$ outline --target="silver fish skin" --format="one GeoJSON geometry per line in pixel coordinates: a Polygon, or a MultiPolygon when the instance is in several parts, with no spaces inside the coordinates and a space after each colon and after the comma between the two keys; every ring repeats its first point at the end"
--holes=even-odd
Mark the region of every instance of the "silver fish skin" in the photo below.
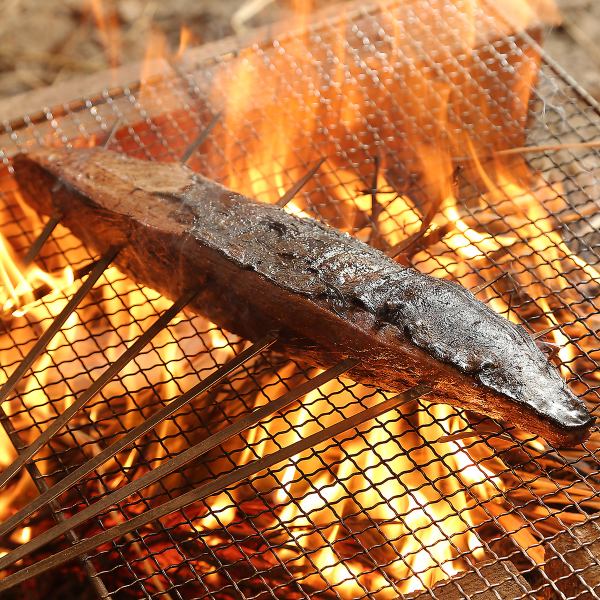
{"type": "Polygon", "coordinates": [[[578,444],[586,438],[594,421],[583,402],[575,396],[526,331],[488,308],[462,286],[406,268],[361,241],[312,219],[300,218],[277,207],[253,201],[176,164],[150,163],[101,149],[47,149],[15,157],[13,165],[23,196],[36,210],[48,214],[59,212],[65,225],[89,247],[101,253],[114,243],[123,246],[116,264],[133,279],[173,299],[193,286],[201,290],[192,307],[223,327],[253,340],[271,329],[279,331],[279,349],[294,357],[326,368],[345,357],[356,357],[362,362],[348,374],[357,381],[399,391],[420,381],[433,384],[430,399],[483,413],[542,436],[558,446],[578,444]]]}

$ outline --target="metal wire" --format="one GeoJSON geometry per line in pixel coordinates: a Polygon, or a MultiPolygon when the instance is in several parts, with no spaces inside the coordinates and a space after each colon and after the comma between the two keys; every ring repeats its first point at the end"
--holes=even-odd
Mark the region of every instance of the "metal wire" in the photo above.
{"type": "MultiPolygon", "coordinates": [[[[46,562],[40,562],[36,568],[36,574],[40,574],[62,562],[75,558],[109,540],[113,539],[196,501],[228,487],[232,484],[243,480],[280,462],[362,424],[385,413],[401,404],[411,401],[431,391],[425,384],[411,389],[334,425],[297,442],[289,448],[284,448],[224,475],[203,487],[191,491],[165,504],[155,508],[150,514],[145,514],[124,524],[88,540],[61,554],[54,555],[46,562]]],[[[25,570],[0,582],[0,589],[8,589],[20,581],[27,579],[32,575],[25,570]]],[[[357,364],[357,361],[346,361],[343,368],[348,369],[357,364]]],[[[293,399],[285,398],[286,404],[293,399]]],[[[326,372],[327,378],[331,376],[326,372]]],[[[65,528],[60,529],[64,532],[65,528]]]]}
{"type": "MultiPolygon", "coordinates": [[[[597,433],[583,448],[562,453],[536,439],[480,417],[416,401],[321,449],[260,474],[90,552],[90,559],[113,598],[281,598],[374,598],[431,586],[431,571],[419,566],[424,560],[450,576],[441,547],[447,548],[456,567],[473,573],[501,599],[503,586],[476,565],[483,558],[518,568],[507,575],[526,597],[552,592],[558,597],[583,597],[570,579],[588,586],[589,573],[570,567],[570,555],[557,554],[567,574],[555,580],[544,567],[557,534],[596,512],[600,505],[597,433]],[[438,439],[475,430],[476,437],[449,443],[438,439]],[[365,473],[376,473],[377,484],[367,489],[365,473]],[[459,472],[467,464],[473,480],[459,472]],[[567,595],[560,582],[572,585],[567,595]]],[[[398,193],[417,199],[428,197],[427,183],[413,177],[415,161],[408,148],[397,156],[398,169],[390,168],[390,158],[417,133],[432,134],[390,90],[404,57],[389,52],[386,37],[395,26],[396,3],[391,2],[387,21],[374,9],[322,20],[306,36],[313,51],[309,65],[297,64],[298,37],[293,33],[244,51],[280,77],[278,97],[265,103],[265,89],[244,99],[256,116],[237,131],[226,117],[190,159],[190,166],[227,184],[230,167],[239,180],[250,179],[244,159],[261,136],[260,123],[266,119],[296,120],[308,87],[324,124],[338,119],[331,98],[332,81],[345,81],[339,95],[352,89],[360,122],[354,127],[338,126],[293,143],[288,158],[257,168],[258,186],[273,203],[280,195],[277,175],[288,189],[322,155],[328,159],[296,198],[303,211],[366,239],[374,227],[404,236],[411,224],[373,183],[377,157],[386,157],[386,178],[398,193]],[[332,79],[330,67],[340,47],[347,65],[340,80],[332,79]],[[364,197],[376,194],[382,207],[376,219],[364,207],[364,197]],[[341,17],[351,23],[341,37],[335,25],[341,17]]],[[[487,195],[464,172],[458,175],[462,214],[476,230],[515,236],[517,242],[502,255],[488,254],[484,268],[458,258],[451,233],[413,254],[412,266],[478,288],[479,297],[538,332],[550,329],[557,314],[572,353],[557,356],[563,375],[593,408],[598,404],[597,361],[598,284],[568,259],[559,268],[540,253],[540,246],[559,252],[558,239],[593,266],[600,261],[596,234],[598,151],[571,149],[529,157],[531,166],[553,185],[549,188],[513,175],[550,210],[563,195],[565,202],[553,213],[550,238],[530,214],[528,237],[516,232],[506,208],[525,196],[487,195]],[[525,277],[534,284],[523,291],[515,277],[525,277]],[[532,255],[545,267],[532,269],[532,255]]],[[[178,64],[182,77],[167,75],[144,86],[113,90],[7,124],[0,145],[6,157],[37,144],[85,144],[101,139],[117,117],[123,124],[111,141],[112,147],[146,159],[177,160],[191,141],[224,107],[219,103],[227,82],[218,73],[234,73],[235,57],[223,56],[198,64],[178,64]]],[[[140,354],[136,361],[55,436],[47,453],[33,458],[41,482],[52,486],[126,433],[229,360],[243,341],[199,317],[184,316],[140,354]]],[[[48,357],[6,401],[7,419],[28,443],[39,436],[86,387],[166,308],[159,296],[111,272],[77,311],[86,318],[67,324],[48,357]]],[[[295,386],[307,376],[304,366],[267,353],[195,404],[188,405],[58,499],[66,517],[72,515],[182,452],[295,386]]],[[[87,539],[227,474],[246,461],[295,443],[298,437],[365,410],[383,398],[380,392],[343,380],[211,452],[197,463],[98,516],[80,532],[87,539]]],[[[598,107],[554,64],[545,58],[530,107],[529,144],[585,142],[598,138],[598,107]]],[[[471,102],[480,94],[489,99],[489,77],[515,60],[534,65],[538,46],[529,34],[518,34],[491,41],[470,66],[447,55],[444,70],[452,80],[471,78],[475,92],[463,101],[465,109],[509,146],[510,136],[496,127],[500,120],[521,129],[503,101],[509,91],[500,79],[484,114],[471,102]]],[[[27,353],[64,298],[45,295],[39,309],[11,322],[0,342],[3,371],[11,373],[23,358],[8,351],[27,353]]],[[[3,233],[23,256],[43,227],[24,217],[8,172],[1,175],[3,233]]],[[[58,228],[44,247],[40,262],[48,272],[85,266],[92,258],[66,230],[58,228]]],[[[466,589],[469,577],[459,575],[447,584],[462,597],[479,597],[466,589]]],[[[427,55],[423,70],[436,73],[436,57],[427,55]]],[[[44,529],[45,514],[40,513],[27,524],[44,529]]],[[[593,544],[579,541],[571,554],[582,547],[595,556],[593,544]]]]}

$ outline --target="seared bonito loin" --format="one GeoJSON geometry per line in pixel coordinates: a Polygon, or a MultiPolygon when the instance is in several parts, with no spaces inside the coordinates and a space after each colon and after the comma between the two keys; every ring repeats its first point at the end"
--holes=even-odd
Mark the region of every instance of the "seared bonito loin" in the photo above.
{"type": "Polygon", "coordinates": [[[312,219],[295,217],[281,208],[251,200],[197,174],[180,164],[146,162],[102,149],[41,149],[14,157],[15,174],[26,201],[40,213],[57,215],[86,246],[101,254],[113,246],[121,247],[115,263],[132,279],[174,300],[193,288],[199,291],[190,307],[225,328],[254,341],[268,331],[278,331],[278,349],[300,360],[326,368],[349,356],[361,360],[348,374],[353,380],[399,392],[420,381],[432,384],[430,399],[479,412],[540,435],[556,445],[573,445],[585,440],[594,421],[582,401],[575,396],[526,331],[491,310],[460,285],[432,277],[403,266],[361,241],[312,219]]]}

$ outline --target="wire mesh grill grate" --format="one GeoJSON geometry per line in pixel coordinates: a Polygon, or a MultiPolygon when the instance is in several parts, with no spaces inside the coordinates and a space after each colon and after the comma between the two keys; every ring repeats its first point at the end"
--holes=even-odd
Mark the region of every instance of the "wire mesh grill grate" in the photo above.
{"type": "MultiPolygon", "coordinates": [[[[562,586],[544,570],[560,532],[598,512],[600,485],[596,432],[582,449],[559,452],[538,439],[475,415],[418,400],[321,446],[96,550],[89,557],[113,598],[183,598],[385,598],[433,587],[434,582],[464,571],[441,592],[429,591],[430,597],[485,597],[469,589],[468,574],[475,573],[495,597],[504,598],[510,583],[512,597],[565,597],[562,586]],[[501,578],[475,566],[490,559],[500,564],[501,578]],[[456,441],[440,441],[474,429],[477,435],[456,441]]],[[[406,239],[419,223],[418,212],[391,202],[398,194],[425,203],[432,189],[419,170],[413,140],[437,134],[419,106],[419,77],[402,71],[402,63],[416,66],[414,55],[387,52],[390,35],[410,36],[402,8],[391,2],[386,13],[365,10],[320,20],[305,36],[294,34],[200,63],[188,62],[142,85],[113,91],[7,126],[1,144],[4,157],[36,145],[97,143],[117,118],[122,123],[112,147],[150,160],[176,160],[212,116],[223,108],[240,64],[260,75],[267,71],[277,87],[246,95],[240,115],[230,111],[190,163],[205,175],[230,184],[252,181],[263,200],[274,200],[322,155],[329,159],[297,201],[307,213],[364,238],[373,220],[361,201],[371,187],[377,157],[385,157],[387,189],[378,192],[383,203],[378,225],[394,243],[406,239]],[[251,173],[245,157],[254,153],[265,119],[297,120],[304,127],[311,113],[321,119],[310,137],[290,140],[290,146],[251,173]],[[350,125],[334,100],[351,92],[357,117],[350,125]],[[394,98],[394,77],[409,77],[415,97],[394,98]],[[334,65],[340,46],[346,62],[340,79],[334,65]],[[296,63],[305,42],[312,53],[307,63],[296,63]]],[[[534,331],[558,327],[568,349],[554,357],[568,381],[593,409],[597,406],[598,283],[573,255],[592,268],[598,261],[596,226],[598,150],[567,148],[537,153],[529,164],[541,177],[512,173],[520,190],[485,192],[468,167],[457,172],[461,217],[474,230],[519,238],[501,252],[491,250],[484,261],[460,259],[461,242],[453,231],[410,255],[414,267],[473,287],[492,282],[481,296],[494,308],[525,323],[534,331]],[[533,196],[552,217],[525,212],[516,221],[513,207],[533,196]]],[[[424,54],[419,70],[440,70],[440,93],[450,81],[470,93],[450,100],[457,132],[466,122],[484,125],[469,132],[481,152],[490,147],[594,141],[598,134],[598,108],[546,57],[532,99],[524,102],[512,91],[514,65],[535,67],[539,56],[534,33],[509,35],[484,14],[490,36],[468,64],[448,50],[453,40],[438,39],[424,54]],[[472,101],[483,95],[486,112],[472,101]],[[518,140],[527,119],[527,139],[518,140]],[[507,72],[490,83],[501,67],[507,72]]],[[[245,342],[202,318],[185,313],[162,333],[34,459],[43,479],[53,483],[244,348],[245,342]]],[[[138,287],[111,267],[5,407],[12,426],[27,440],[32,440],[169,305],[156,292],[138,287]]],[[[252,410],[305,380],[311,369],[267,351],[200,399],[187,406],[59,499],[67,516],[252,410]]],[[[84,538],[350,415],[383,398],[382,392],[341,379],[324,388],[85,525],[79,532],[84,538]]],[[[6,378],[65,302],[68,291],[47,297],[24,316],[10,320],[0,336],[2,368],[6,378]]],[[[3,234],[18,254],[25,254],[42,223],[23,206],[7,169],[1,176],[3,234]]],[[[69,265],[77,269],[92,258],[66,230],[59,228],[42,252],[42,264],[49,273],[69,265]]],[[[26,474],[7,493],[13,499],[29,486],[26,474]]],[[[575,575],[583,599],[590,579],[575,575]]],[[[598,560],[591,543],[584,541],[591,565],[598,560]]],[[[45,514],[28,524],[34,529],[44,525],[45,514]]],[[[573,568],[562,578],[572,585],[573,568]]]]}

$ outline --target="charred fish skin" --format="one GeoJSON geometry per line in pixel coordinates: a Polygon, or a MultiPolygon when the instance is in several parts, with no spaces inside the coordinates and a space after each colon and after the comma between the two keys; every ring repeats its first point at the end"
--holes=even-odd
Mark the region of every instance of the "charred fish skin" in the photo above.
{"type": "Polygon", "coordinates": [[[482,412],[541,435],[557,445],[571,445],[585,439],[593,420],[582,402],[569,391],[564,381],[524,330],[495,313],[458,284],[434,278],[398,264],[379,251],[354,238],[311,219],[298,218],[277,207],[252,201],[179,165],[141,161],[101,149],[65,151],[51,149],[15,157],[14,170],[25,199],[40,212],[61,211],[64,223],[87,245],[99,252],[116,243],[124,245],[116,263],[132,278],[173,298],[194,285],[202,289],[193,307],[220,325],[252,339],[271,329],[279,330],[282,348],[294,356],[326,367],[349,355],[362,361],[350,374],[354,379],[391,390],[401,390],[418,381],[435,381],[433,399],[482,412]],[[51,185],[62,180],[60,190],[51,185]]]}

